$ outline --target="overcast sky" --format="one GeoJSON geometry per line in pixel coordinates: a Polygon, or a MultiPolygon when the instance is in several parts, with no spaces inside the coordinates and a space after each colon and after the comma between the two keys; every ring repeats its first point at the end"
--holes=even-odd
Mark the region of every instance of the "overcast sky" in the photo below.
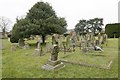
{"type": "Polygon", "coordinates": [[[10,19],[13,23],[14,24],[16,20],[17,15],[18,16],[20,17],[26,15],[26,14],[28,11],[36,2],[41,1],[50,3],[50,4],[53,8],[59,17],[65,17],[65,18],[67,22],[68,26],[67,28],[69,29],[73,29],[76,24],[81,19],[91,19],[96,17],[100,18],[104,18],[104,24],[111,23],[117,23],[118,21],[118,4],[119,0],[0,0],[0,16],[4,16],[10,19]]]}

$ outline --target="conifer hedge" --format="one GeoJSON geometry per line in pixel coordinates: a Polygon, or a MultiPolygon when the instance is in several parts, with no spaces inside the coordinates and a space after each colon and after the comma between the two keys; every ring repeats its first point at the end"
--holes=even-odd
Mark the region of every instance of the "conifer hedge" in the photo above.
{"type": "Polygon", "coordinates": [[[114,37],[114,33],[116,38],[120,37],[120,23],[115,23],[113,24],[107,24],[105,27],[105,32],[108,36],[109,38],[113,38],[114,37]]]}

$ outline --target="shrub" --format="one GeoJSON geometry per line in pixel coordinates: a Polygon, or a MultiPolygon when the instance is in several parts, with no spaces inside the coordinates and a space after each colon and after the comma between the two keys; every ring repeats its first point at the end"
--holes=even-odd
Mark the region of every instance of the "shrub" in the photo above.
{"type": "Polygon", "coordinates": [[[115,23],[113,24],[107,24],[105,27],[105,32],[108,36],[109,38],[113,38],[114,37],[114,33],[116,38],[120,37],[120,23],[115,23]]]}
{"type": "Polygon", "coordinates": [[[18,43],[19,38],[14,35],[11,35],[10,40],[11,43],[18,43]]]}

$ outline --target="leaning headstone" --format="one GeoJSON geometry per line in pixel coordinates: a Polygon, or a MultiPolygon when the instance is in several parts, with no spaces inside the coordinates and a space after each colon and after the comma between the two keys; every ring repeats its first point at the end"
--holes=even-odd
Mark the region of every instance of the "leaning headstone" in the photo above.
{"type": "Polygon", "coordinates": [[[53,46],[53,50],[51,54],[51,56],[47,63],[48,64],[43,65],[42,68],[46,70],[53,70],[58,69],[64,67],[64,65],[58,58],[59,48],[57,44],[54,44],[53,46]]]}
{"type": "Polygon", "coordinates": [[[101,48],[102,47],[96,46],[94,47],[95,51],[103,51],[103,49],[101,48]]]}

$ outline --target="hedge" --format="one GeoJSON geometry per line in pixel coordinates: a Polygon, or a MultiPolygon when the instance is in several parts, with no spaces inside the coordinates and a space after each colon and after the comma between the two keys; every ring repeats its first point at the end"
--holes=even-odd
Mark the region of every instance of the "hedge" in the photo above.
{"type": "Polygon", "coordinates": [[[114,33],[116,38],[120,37],[120,23],[115,23],[113,24],[107,24],[105,27],[105,32],[108,36],[109,38],[113,38],[114,37],[114,33]]]}

